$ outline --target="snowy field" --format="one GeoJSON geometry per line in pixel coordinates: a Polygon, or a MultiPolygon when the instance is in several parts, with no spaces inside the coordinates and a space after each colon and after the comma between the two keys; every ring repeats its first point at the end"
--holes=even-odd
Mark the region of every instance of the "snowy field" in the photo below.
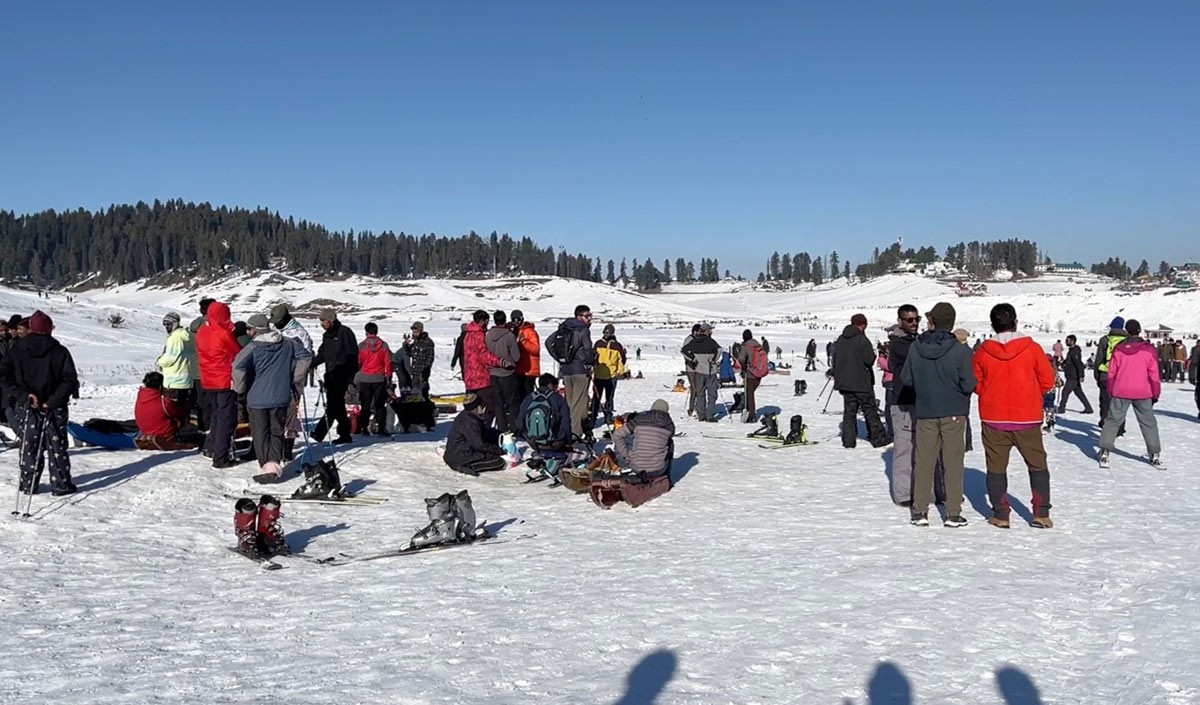
{"type": "MultiPolygon", "coordinates": [[[[1096,418],[1068,412],[1047,444],[1051,465],[1054,530],[1031,530],[1028,479],[1015,455],[1010,475],[1015,524],[1008,532],[988,527],[981,441],[967,457],[965,529],[913,528],[888,495],[890,451],[839,447],[840,398],[825,406],[821,372],[769,376],[759,394],[759,406],[805,416],[815,447],[765,451],[753,443],[702,437],[751,430],[735,423],[702,424],[683,418],[686,398],[667,389],[682,369],[677,347],[693,320],[714,320],[723,346],[739,337],[745,319],[790,357],[814,337],[822,348],[857,309],[867,311],[875,339],[905,300],[926,310],[942,298],[958,306],[967,328],[983,333],[988,309],[1001,298],[957,299],[945,286],[910,276],[791,292],[758,292],[741,285],[672,288],[655,298],[579,282],[306,282],[265,274],[196,291],[123,288],[79,294],[76,305],[0,289],[0,313],[47,309],[87,381],[71,417],[130,417],[137,382],[161,347],[160,315],[172,308],[191,318],[201,292],[230,299],[239,319],[276,303],[341,302],[355,331],[374,317],[385,339],[397,341],[413,319],[424,320],[438,345],[434,392],[460,392],[447,367],[457,325],[473,308],[522,308],[544,336],[577,303],[588,302],[631,351],[642,347],[644,379],[618,385],[617,410],[646,409],[657,397],[668,399],[679,428],[674,490],[638,509],[602,510],[561,488],[524,484],[521,470],[473,478],[450,473],[435,450],[444,432],[380,442],[357,441],[336,456],[350,487],[390,498],[379,507],[284,506],[291,547],[317,557],[395,548],[425,523],[423,497],[468,488],[479,514],[506,534],[537,534],[529,540],[335,567],[282,558],[286,570],[267,572],[226,550],[233,544],[231,494],[250,488],[251,466],[216,471],[195,454],[73,449],[77,496],[35,495],[33,518],[0,520],[0,703],[439,703],[763,704],[882,705],[886,703],[1180,705],[1200,702],[1200,553],[1195,549],[1200,500],[1194,451],[1199,437],[1191,384],[1166,384],[1157,412],[1167,469],[1152,469],[1133,422],[1106,471],[1095,466],[1096,418]],[[128,323],[115,331],[102,321],[121,310],[128,323]],[[809,395],[792,397],[795,378],[808,380],[809,395]],[[787,316],[815,318],[797,326],[783,323],[787,316]]],[[[1074,291],[1066,284],[1027,291],[1005,284],[1004,296],[1045,346],[1071,332],[1094,339],[1114,314],[1200,332],[1197,296],[1074,291]]],[[[0,492],[12,502],[16,489],[16,452],[6,450],[0,492]]],[[[277,493],[286,496],[299,484],[294,467],[277,493]]]]}

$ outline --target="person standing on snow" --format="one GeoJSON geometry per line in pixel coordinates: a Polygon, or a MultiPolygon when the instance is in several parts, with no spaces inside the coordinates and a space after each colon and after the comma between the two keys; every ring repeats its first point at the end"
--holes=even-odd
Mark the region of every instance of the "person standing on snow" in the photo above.
{"type": "Polygon", "coordinates": [[[51,317],[38,309],[29,319],[28,334],[18,340],[0,362],[0,386],[17,396],[23,408],[23,424],[20,452],[20,472],[18,492],[31,495],[37,492],[43,468],[48,460],[52,495],[57,496],[70,495],[77,491],[71,476],[71,465],[67,450],[68,405],[71,397],[78,395],[79,381],[71,353],[52,335],[54,327],[51,317]]]}
{"type": "Polygon", "coordinates": [[[912,388],[915,394],[916,444],[915,482],[911,512],[911,524],[919,526],[928,526],[928,508],[933,498],[935,468],[940,459],[944,469],[946,506],[944,526],[954,528],[967,525],[962,513],[966,426],[966,418],[970,408],[970,398],[976,387],[971,350],[951,332],[957,314],[951,304],[939,301],[927,315],[933,329],[921,334],[911,346],[900,376],[901,383],[912,388]]]}
{"type": "Polygon", "coordinates": [[[1073,392],[1084,406],[1083,413],[1089,415],[1094,413],[1091,405],[1082,389],[1082,381],[1086,372],[1081,350],[1077,344],[1077,339],[1075,335],[1068,335],[1066,339],[1067,349],[1066,357],[1063,366],[1065,380],[1056,414],[1065,414],[1068,399],[1073,392]]]}
{"type": "Polygon", "coordinates": [[[473,315],[473,321],[467,324],[462,337],[462,376],[467,394],[475,394],[479,401],[479,412],[486,426],[491,426],[495,419],[495,396],[489,369],[500,364],[500,360],[487,349],[486,336],[489,316],[485,310],[476,310],[473,315]]]}
{"type": "Polygon", "coordinates": [[[411,372],[411,386],[414,392],[419,391],[423,399],[428,401],[430,396],[430,377],[433,364],[435,360],[435,344],[424,329],[422,322],[416,321],[411,324],[411,339],[401,352],[407,355],[409,368],[411,372]]]}
{"type": "Polygon", "coordinates": [[[508,325],[506,312],[498,310],[493,313],[493,327],[486,332],[485,341],[488,350],[498,361],[489,367],[490,384],[496,406],[496,425],[501,434],[513,433],[516,429],[516,418],[520,403],[518,382],[515,372],[521,353],[516,337],[508,325]]]}
{"type": "Polygon", "coordinates": [[[753,332],[749,329],[745,329],[742,334],[743,342],[738,354],[738,361],[743,379],[745,412],[742,420],[746,423],[757,423],[756,392],[765,373],[766,362],[761,359],[767,354],[767,349],[763,347],[753,339],[753,332]],[[760,364],[758,369],[753,366],[757,356],[760,364]]]}
{"type": "Polygon", "coordinates": [[[156,364],[163,377],[161,388],[164,395],[171,400],[175,412],[181,415],[179,420],[182,425],[189,418],[193,404],[194,386],[194,372],[197,364],[195,344],[189,332],[181,326],[180,315],[174,312],[168,312],[164,317],[162,323],[167,334],[163,351],[157,359],[156,364]]]}
{"type": "Polygon", "coordinates": [[[857,441],[857,417],[860,409],[866,421],[869,439],[873,447],[882,447],[891,442],[879,417],[878,403],[875,396],[873,367],[875,360],[874,348],[866,337],[867,319],[863,313],[855,313],[837,341],[833,357],[834,389],[842,394],[844,403],[841,437],[844,448],[855,448],[857,441]]]}
{"type": "Polygon", "coordinates": [[[1042,396],[1055,386],[1055,373],[1042,348],[1034,340],[1019,333],[1016,311],[1010,304],[1002,303],[993,307],[990,313],[991,326],[997,335],[983,343],[973,358],[986,463],[986,486],[993,513],[987,523],[998,528],[1009,528],[1011,510],[1007,495],[1007,468],[1011,449],[1016,448],[1027,465],[1032,495],[1033,518],[1031,525],[1036,528],[1051,528],[1050,476],[1041,428],[1043,423],[1042,396]]]}
{"type": "Polygon", "coordinates": [[[285,448],[285,432],[289,409],[294,401],[294,388],[303,383],[306,370],[298,370],[298,356],[310,356],[298,340],[285,338],[280,331],[273,329],[267,317],[256,313],[247,322],[252,341],[245,347],[234,364],[235,372],[252,378],[246,390],[246,402],[255,454],[261,473],[253,478],[259,483],[274,483],[282,477],[285,448]]]}
{"type": "Polygon", "coordinates": [[[1063,361],[1063,356],[1064,348],[1061,340],[1056,340],[1052,347],[1053,359],[1054,365],[1056,369],[1061,368],[1063,361]]]}
{"type": "Polygon", "coordinates": [[[540,337],[533,323],[525,320],[522,310],[513,310],[509,317],[509,324],[516,338],[520,354],[515,371],[515,375],[518,383],[519,400],[523,400],[538,387],[538,378],[541,374],[540,365],[541,342],[540,337]]]}
{"type": "MultiPolygon", "coordinates": [[[[1123,317],[1117,315],[1110,323],[1108,334],[1098,341],[1093,370],[1099,389],[1099,424],[1102,428],[1105,420],[1109,415],[1110,400],[1107,382],[1109,363],[1113,349],[1128,336],[1124,329],[1125,321],[1123,317]]],[[[1118,430],[1118,435],[1122,435],[1124,431],[1123,427],[1118,430]]]]}
{"type": "Polygon", "coordinates": [[[234,328],[228,305],[220,302],[212,302],[207,308],[206,323],[200,327],[196,337],[197,353],[203,393],[208,405],[206,413],[210,425],[205,447],[212,457],[212,467],[219,469],[233,466],[237,462],[232,453],[233,438],[238,417],[237,394],[232,388],[232,372],[234,359],[242,349],[233,334],[234,328]]]}
{"type": "Polygon", "coordinates": [[[805,349],[805,353],[806,363],[804,371],[816,371],[817,367],[816,365],[817,345],[815,339],[810,339],[805,349]]]}
{"type": "Polygon", "coordinates": [[[324,365],[325,415],[315,424],[311,438],[319,444],[336,425],[337,437],[332,441],[334,445],[352,443],[351,425],[346,406],[346,394],[358,371],[358,342],[353,332],[339,321],[335,310],[327,308],[321,311],[319,318],[323,333],[320,346],[313,359],[313,367],[324,365]]]}
{"type": "Polygon", "coordinates": [[[615,338],[615,327],[611,324],[605,324],[601,340],[596,341],[594,348],[596,363],[593,373],[594,387],[589,417],[593,428],[598,418],[599,410],[603,407],[605,422],[611,429],[613,422],[614,399],[617,383],[625,374],[627,363],[627,352],[623,345],[615,338]],[[600,402],[603,395],[603,404],[600,402]]]}
{"type": "Polygon", "coordinates": [[[832,369],[834,365],[836,352],[836,345],[834,341],[830,341],[826,346],[827,364],[828,368],[832,369]]]}
{"type": "Polygon", "coordinates": [[[546,340],[548,351],[554,356],[554,351],[550,346],[553,339],[566,338],[564,355],[558,360],[570,411],[572,432],[576,438],[581,438],[588,442],[595,442],[590,428],[585,428],[588,411],[588,394],[591,383],[591,375],[596,359],[590,334],[590,327],[593,317],[590,307],[581,304],[575,307],[574,316],[563,321],[556,332],[546,340]]]}
{"type": "Polygon", "coordinates": [[[1114,348],[1109,363],[1107,382],[1110,399],[1109,414],[1101,430],[1099,459],[1100,467],[1108,467],[1110,451],[1114,449],[1119,427],[1123,425],[1128,409],[1132,407],[1144,439],[1150,464],[1161,467],[1161,445],[1153,405],[1157,403],[1161,392],[1161,380],[1157,370],[1157,357],[1152,345],[1140,337],[1141,327],[1138,321],[1131,319],[1124,323],[1128,337],[1114,348]]]}
{"type": "Polygon", "coordinates": [[[293,387],[293,400],[289,406],[284,435],[284,460],[291,461],[294,457],[295,441],[303,430],[300,412],[301,400],[305,392],[305,384],[312,384],[313,372],[313,343],[310,335],[304,326],[290,314],[289,306],[281,303],[274,306],[270,311],[269,322],[285,338],[292,341],[298,348],[296,377],[300,381],[293,387]]]}
{"type": "MultiPolygon", "coordinates": [[[[688,387],[688,403],[687,412],[688,416],[692,416],[695,412],[697,394],[696,373],[696,360],[686,352],[684,354],[685,371],[688,387]]],[[[690,335],[685,338],[681,350],[686,350],[691,342],[699,335],[700,329],[700,324],[694,324],[691,331],[690,335]]]]}
{"type": "Polygon", "coordinates": [[[365,338],[357,347],[358,369],[355,380],[359,393],[359,403],[358,434],[364,436],[370,434],[370,424],[373,417],[376,426],[375,435],[388,437],[386,407],[388,396],[388,384],[392,376],[392,352],[388,344],[378,336],[378,325],[374,322],[369,322],[364,326],[365,338]]]}
{"type": "Polygon", "coordinates": [[[702,422],[716,422],[715,405],[719,386],[718,375],[722,351],[721,347],[712,337],[713,327],[706,322],[700,324],[699,330],[692,340],[682,350],[683,354],[694,361],[695,369],[696,409],[698,420],[702,422]]]}

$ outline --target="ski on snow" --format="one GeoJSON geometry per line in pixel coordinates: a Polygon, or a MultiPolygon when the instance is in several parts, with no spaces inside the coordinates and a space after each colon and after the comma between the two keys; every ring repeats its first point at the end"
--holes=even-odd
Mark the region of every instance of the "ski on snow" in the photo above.
{"type": "Polygon", "coordinates": [[[524,534],[513,536],[504,536],[500,534],[487,534],[470,542],[460,543],[436,544],[419,547],[414,547],[410,545],[396,549],[372,554],[358,555],[340,554],[336,557],[319,561],[322,565],[333,566],[338,566],[361,562],[426,553],[457,548],[469,547],[484,544],[492,545],[533,538],[537,534],[524,534]]]}
{"type": "Polygon", "coordinates": [[[759,448],[770,450],[775,450],[798,447],[817,445],[819,441],[804,441],[806,442],[788,443],[778,443],[769,445],[763,444],[759,444],[759,448]]]}
{"type": "MultiPolygon", "coordinates": [[[[388,501],[387,497],[382,497],[355,495],[351,495],[343,498],[295,498],[285,497],[279,498],[282,502],[291,503],[323,504],[359,506],[375,506],[388,501]]],[[[245,498],[256,499],[255,495],[248,494],[238,495],[226,493],[221,496],[227,499],[241,499],[245,498]]]]}

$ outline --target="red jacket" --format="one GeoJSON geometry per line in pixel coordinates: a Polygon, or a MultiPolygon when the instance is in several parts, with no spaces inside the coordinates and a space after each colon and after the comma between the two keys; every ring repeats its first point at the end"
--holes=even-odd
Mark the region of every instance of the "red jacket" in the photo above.
{"type": "Polygon", "coordinates": [[[135,406],[134,415],[140,435],[173,438],[180,425],[178,419],[179,411],[175,404],[168,398],[162,395],[161,390],[143,387],[139,390],[135,406]]]}
{"type": "Polygon", "coordinates": [[[1020,337],[1003,344],[992,338],[984,342],[972,358],[977,383],[976,392],[979,396],[979,414],[982,422],[996,424],[1043,424],[1042,395],[1054,388],[1055,374],[1042,348],[1032,338],[1020,337]]]}
{"type": "Polygon", "coordinates": [[[233,333],[233,326],[228,306],[223,303],[215,302],[209,305],[206,316],[207,322],[201,326],[196,336],[197,355],[200,370],[201,388],[208,390],[230,390],[232,381],[232,366],[234,358],[241,349],[233,333]]]}
{"type": "Polygon", "coordinates": [[[540,338],[533,323],[527,321],[522,323],[516,332],[516,336],[521,355],[516,365],[515,374],[522,376],[535,377],[540,375],[540,351],[541,347],[540,338]]]}
{"type": "Polygon", "coordinates": [[[500,360],[487,349],[484,329],[478,324],[474,322],[468,324],[463,336],[463,381],[467,391],[490,387],[491,383],[489,368],[500,365],[500,360]]]}
{"type": "Polygon", "coordinates": [[[391,378],[393,370],[391,360],[391,352],[389,346],[376,335],[368,334],[358,347],[358,353],[359,373],[364,381],[385,381],[391,378]],[[380,380],[366,378],[380,377],[380,380]]]}

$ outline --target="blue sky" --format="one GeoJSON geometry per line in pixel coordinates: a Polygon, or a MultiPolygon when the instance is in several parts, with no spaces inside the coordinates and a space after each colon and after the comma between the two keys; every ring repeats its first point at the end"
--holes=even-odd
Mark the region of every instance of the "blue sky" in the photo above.
{"type": "Polygon", "coordinates": [[[692,2],[384,2],[20,3],[1,9],[0,208],[24,212],[172,198],[245,206],[259,205],[338,228],[453,233],[496,230],[607,258],[716,257],[733,272],[755,276],[772,250],[840,255],[856,264],[900,236],[913,246],[1014,236],[1034,239],[1059,260],[1200,260],[1200,81],[1200,2],[976,2],[736,3],[692,2]]]}

